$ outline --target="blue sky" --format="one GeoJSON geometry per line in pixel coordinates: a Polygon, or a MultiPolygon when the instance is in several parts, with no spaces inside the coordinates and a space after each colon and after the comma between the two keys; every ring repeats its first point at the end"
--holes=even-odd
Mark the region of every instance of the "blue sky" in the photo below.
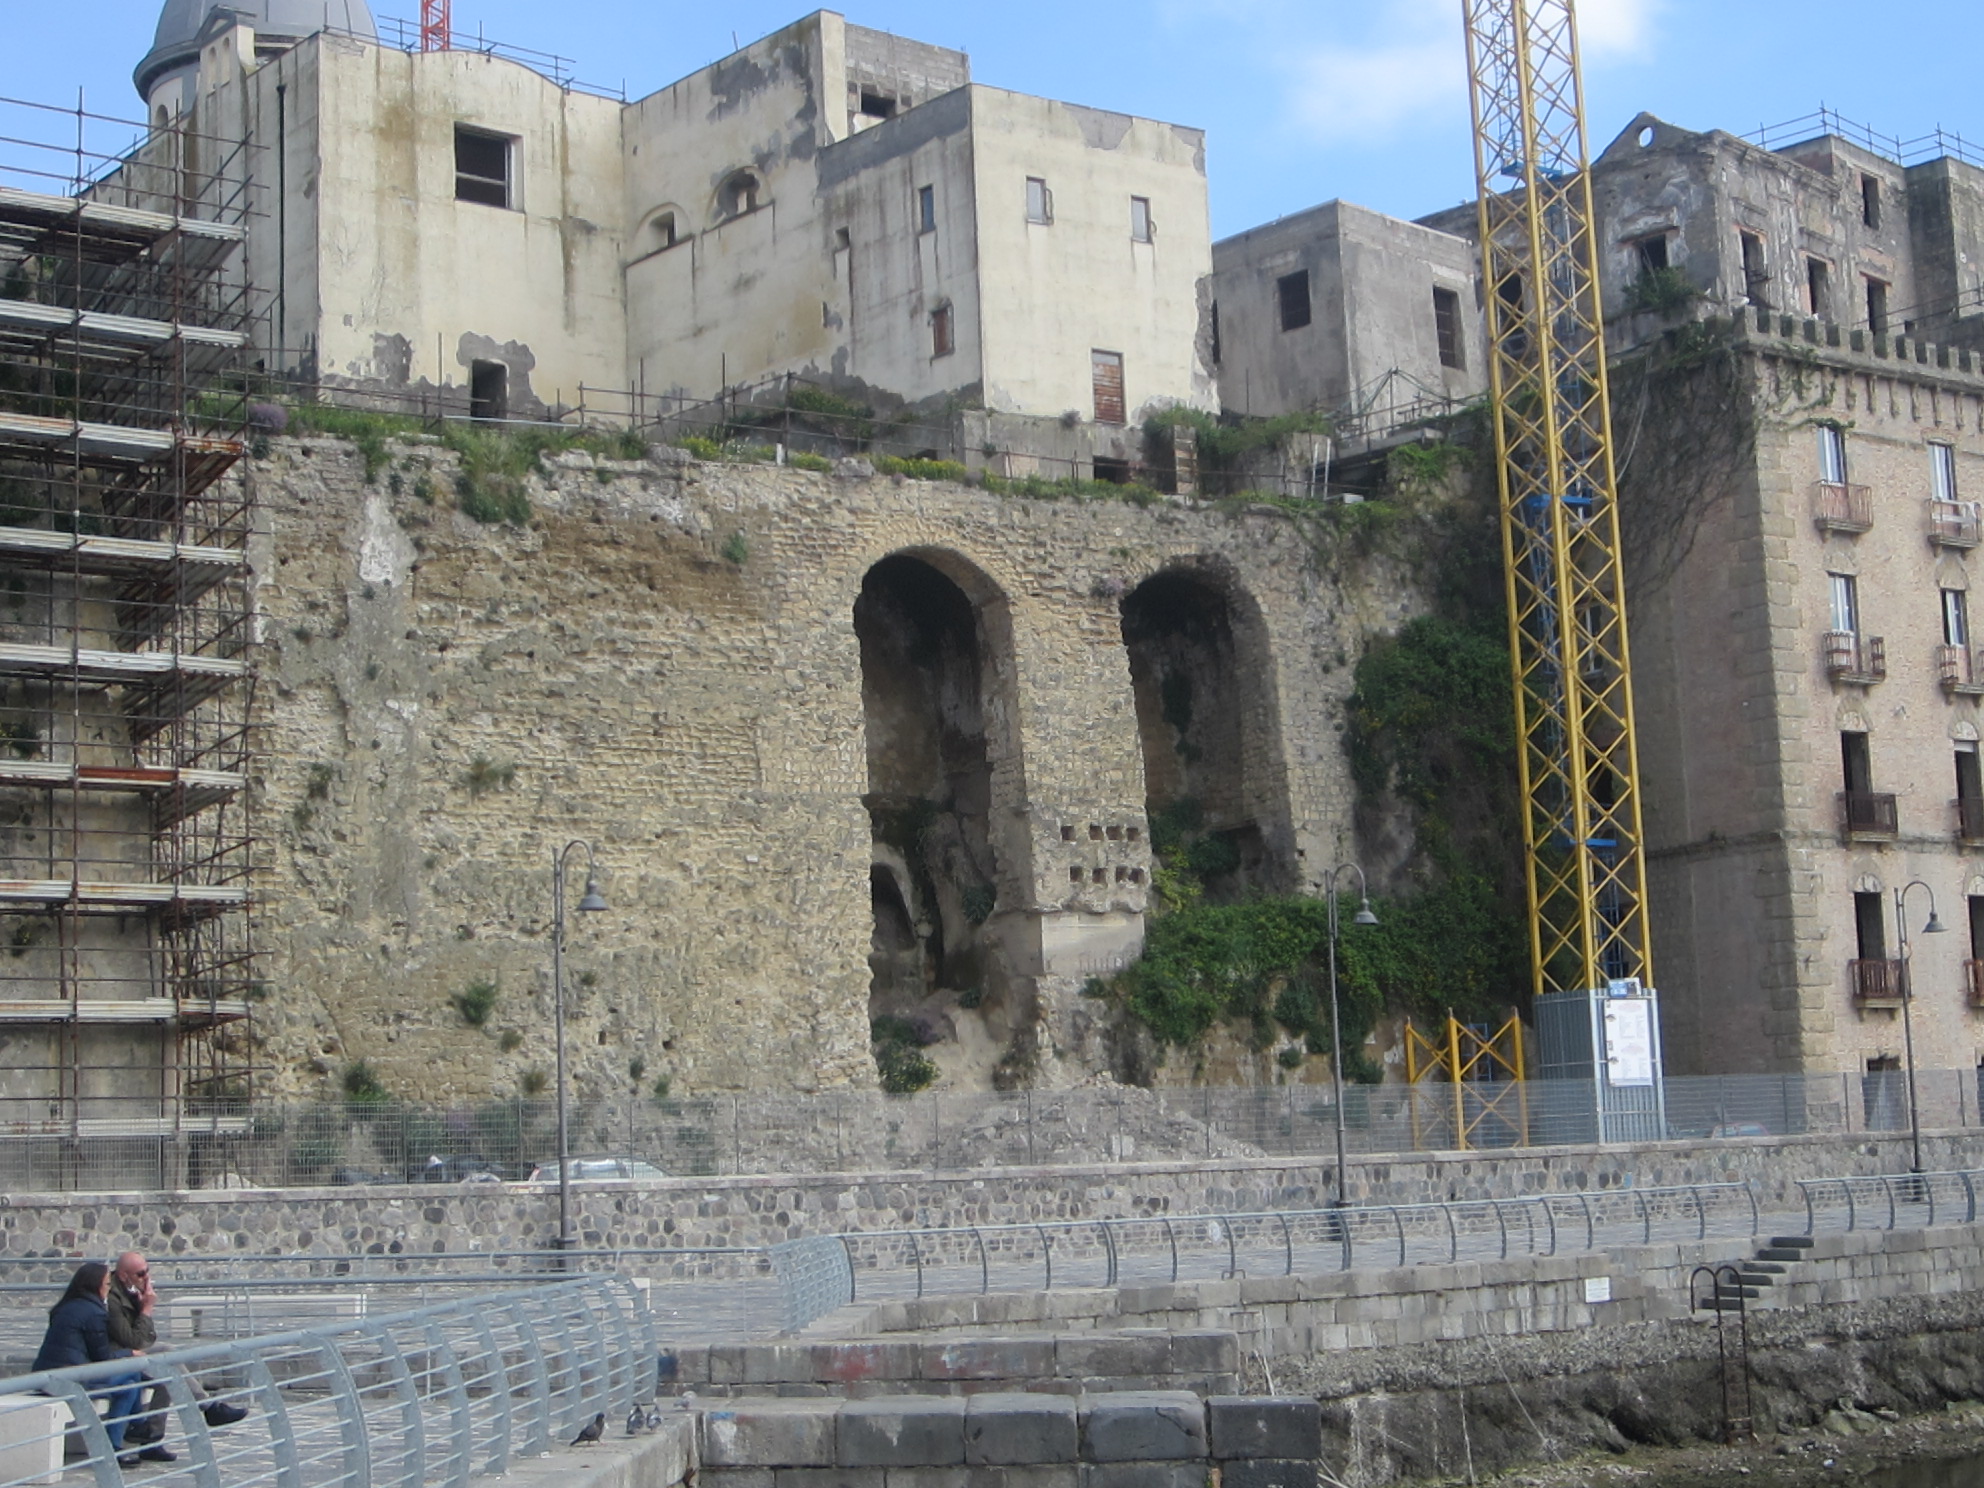
{"type": "MultiPolygon", "coordinates": [[[[851,21],[970,51],[975,79],[985,83],[1206,128],[1215,233],[1225,235],[1335,196],[1408,217],[1436,210],[1472,195],[1459,0],[1093,0],[1081,5],[1024,0],[968,8],[919,0],[847,0],[851,21]]],[[[1723,127],[1741,133],[1811,113],[1822,103],[1887,135],[1913,139],[1940,125],[1984,146],[1984,5],[1975,0],[1890,0],[1877,7],[1826,0],[1583,0],[1580,8],[1594,149],[1644,108],[1689,128],[1723,127]]],[[[718,8],[637,0],[454,0],[456,28],[573,58],[580,78],[645,94],[702,65],[804,12],[793,0],[738,0],[718,8]]],[[[0,1],[0,94],[73,105],[80,84],[94,111],[137,117],[129,73],[148,45],[161,0],[0,1]]],[[[417,0],[375,0],[378,15],[417,15],[417,0]]]]}

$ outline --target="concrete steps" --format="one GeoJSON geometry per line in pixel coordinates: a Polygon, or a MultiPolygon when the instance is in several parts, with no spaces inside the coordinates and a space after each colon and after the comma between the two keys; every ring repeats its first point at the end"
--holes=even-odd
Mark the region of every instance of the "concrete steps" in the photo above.
{"type": "Polygon", "coordinates": [[[1713,1293],[1694,1303],[1696,1312],[1735,1313],[1757,1310],[1771,1310],[1782,1304],[1780,1294],[1773,1292],[1780,1285],[1789,1285],[1795,1278],[1791,1267],[1806,1260],[1815,1242],[1810,1236],[1776,1236],[1757,1248],[1754,1259],[1735,1263],[1736,1285],[1719,1276],[1713,1293]]]}

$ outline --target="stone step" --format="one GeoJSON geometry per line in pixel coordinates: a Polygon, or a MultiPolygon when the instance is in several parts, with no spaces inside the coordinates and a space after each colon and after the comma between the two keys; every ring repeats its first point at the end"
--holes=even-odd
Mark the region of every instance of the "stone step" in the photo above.
{"type": "Polygon", "coordinates": [[[1796,1262],[1806,1259],[1804,1250],[1795,1248],[1773,1245],[1759,1248],[1756,1256],[1758,1260],[1774,1262],[1796,1262]]]}
{"type": "Polygon", "coordinates": [[[1736,1273],[1739,1283],[1748,1288],[1761,1288],[1775,1285],[1775,1276],[1784,1274],[1781,1269],[1773,1274],[1745,1268],[1736,1273]]]}
{"type": "Polygon", "coordinates": [[[1742,1264],[1741,1269],[1745,1275],[1753,1273],[1780,1276],[1789,1274],[1787,1266],[1775,1262],[1761,1261],[1749,1261],[1742,1264]]]}
{"type": "Polygon", "coordinates": [[[1813,1236],[1773,1236],[1768,1242],[1770,1247],[1803,1250],[1811,1249],[1816,1242],[1813,1236]]]}

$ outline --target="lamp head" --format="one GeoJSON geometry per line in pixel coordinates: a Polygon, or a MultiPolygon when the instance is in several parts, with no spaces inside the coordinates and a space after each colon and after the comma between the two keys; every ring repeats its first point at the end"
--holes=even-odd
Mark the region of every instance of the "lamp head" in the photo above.
{"type": "Polygon", "coordinates": [[[1368,897],[1362,897],[1360,907],[1353,917],[1352,923],[1359,926],[1374,927],[1378,926],[1380,922],[1371,908],[1368,897]]]}
{"type": "Polygon", "coordinates": [[[1942,923],[1932,907],[1930,916],[1921,933],[1925,934],[1942,933],[1946,931],[1948,927],[1942,923]]]}
{"type": "Polygon", "coordinates": [[[576,908],[578,912],[589,913],[603,912],[608,909],[608,905],[601,892],[595,878],[589,877],[586,883],[584,893],[576,908]]]}

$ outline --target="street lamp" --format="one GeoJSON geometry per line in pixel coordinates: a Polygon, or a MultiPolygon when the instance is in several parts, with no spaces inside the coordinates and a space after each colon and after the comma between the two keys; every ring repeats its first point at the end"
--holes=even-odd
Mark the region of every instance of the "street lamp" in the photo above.
{"type": "Polygon", "coordinates": [[[1911,1173],[1920,1175],[1923,1171],[1915,1057],[1912,1036],[1912,979],[1910,971],[1911,956],[1905,911],[1906,896],[1909,890],[1920,886],[1929,897],[1929,916],[1921,934],[1943,933],[1947,927],[1941,923],[1936,913],[1933,889],[1921,879],[1913,879],[1895,891],[1895,913],[1900,955],[1900,988],[1902,1005],[1912,1158],[1911,1173]]]}
{"type": "Polygon", "coordinates": [[[1344,1054],[1342,1041],[1337,966],[1337,943],[1339,932],[1339,910],[1336,885],[1338,877],[1346,869],[1356,873],[1360,887],[1360,906],[1351,923],[1374,928],[1379,922],[1369,904],[1368,887],[1363,870],[1356,863],[1343,863],[1330,870],[1326,880],[1329,939],[1329,985],[1332,1027],[1332,1078],[1335,1104],[1336,1188],[1334,1207],[1346,1207],[1346,1144],[1343,1071],[1344,1054]]]}
{"type": "Polygon", "coordinates": [[[603,913],[608,907],[598,886],[592,845],[582,839],[574,839],[554,856],[554,935],[553,944],[558,1196],[559,1217],[558,1248],[562,1253],[572,1249],[570,1198],[564,987],[562,969],[565,931],[566,863],[574,849],[583,848],[588,859],[584,892],[576,908],[580,913],[603,913]]]}

